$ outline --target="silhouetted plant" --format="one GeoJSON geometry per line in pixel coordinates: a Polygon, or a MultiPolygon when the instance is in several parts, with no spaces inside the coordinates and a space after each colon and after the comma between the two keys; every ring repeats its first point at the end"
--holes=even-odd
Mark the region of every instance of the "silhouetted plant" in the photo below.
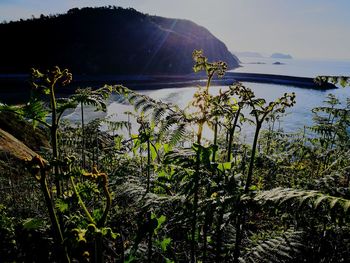
{"type": "Polygon", "coordinates": [[[110,86],[106,85],[104,87],[94,90],[90,89],[92,88],[77,89],[75,95],[71,96],[71,100],[80,104],[81,110],[81,114],[82,136],[82,167],[84,168],[86,167],[85,154],[85,138],[84,134],[85,130],[84,119],[84,105],[91,105],[95,107],[97,111],[98,110],[106,112],[107,108],[106,105],[106,101],[110,95],[113,90],[114,89],[110,86]]]}

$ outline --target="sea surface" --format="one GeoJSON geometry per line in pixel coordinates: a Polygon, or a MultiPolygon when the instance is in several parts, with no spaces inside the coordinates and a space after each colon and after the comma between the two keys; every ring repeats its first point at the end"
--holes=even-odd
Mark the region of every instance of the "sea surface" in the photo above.
{"type": "MultiPolygon", "coordinates": [[[[270,84],[254,83],[242,83],[254,91],[257,97],[263,98],[268,102],[276,99],[285,93],[296,92],[296,102],[295,106],[287,110],[287,114],[278,121],[277,126],[285,132],[292,133],[302,130],[307,126],[311,126],[313,123],[311,110],[315,107],[324,105],[324,101],[329,93],[332,93],[344,103],[346,102],[346,98],[350,97],[350,87],[331,90],[319,90],[288,86],[270,84]]],[[[236,72],[260,73],[285,75],[305,77],[315,77],[319,75],[350,75],[350,61],[322,60],[279,59],[263,58],[252,58],[240,58],[241,62],[241,67],[234,70],[236,72]],[[278,65],[272,64],[277,61],[283,64],[278,65]]],[[[139,91],[153,98],[164,102],[178,104],[181,108],[185,108],[193,97],[196,87],[177,87],[154,90],[139,91]]],[[[127,116],[122,113],[133,110],[132,106],[119,103],[117,96],[112,96],[108,106],[107,115],[113,120],[127,120],[127,116]]],[[[253,128],[246,125],[242,129],[241,136],[249,141],[253,135],[253,128]]],[[[103,116],[103,114],[94,112],[93,108],[87,108],[87,121],[103,116]]],[[[74,112],[66,117],[74,121],[80,122],[80,109],[79,108],[74,112]]],[[[218,93],[220,89],[224,90],[228,87],[220,86],[212,86],[210,92],[214,94],[218,93]]],[[[211,132],[208,128],[205,133],[205,137],[211,137],[211,132]]],[[[136,124],[134,127],[133,132],[137,130],[136,124]]],[[[245,114],[250,114],[246,110],[245,114]]],[[[133,119],[132,123],[137,123],[133,119]]]]}
{"type": "Polygon", "coordinates": [[[268,74],[287,75],[301,77],[309,77],[313,78],[319,75],[350,75],[350,60],[325,60],[317,59],[319,60],[303,59],[283,59],[261,58],[242,57],[238,59],[240,59],[241,63],[241,67],[234,70],[234,72],[262,73],[268,74]],[[278,62],[283,63],[280,65],[276,65],[272,63],[278,62]]]}

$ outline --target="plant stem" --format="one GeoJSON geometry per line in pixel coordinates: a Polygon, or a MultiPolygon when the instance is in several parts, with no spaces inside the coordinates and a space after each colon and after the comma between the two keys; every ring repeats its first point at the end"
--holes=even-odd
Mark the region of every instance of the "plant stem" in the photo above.
{"type": "Polygon", "coordinates": [[[85,150],[85,133],[84,116],[84,109],[83,102],[81,102],[81,116],[82,132],[82,166],[84,170],[86,167],[85,150]]]}
{"type": "Polygon", "coordinates": [[[270,125],[269,130],[268,136],[267,138],[266,153],[268,156],[270,153],[271,143],[272,137],[271,139],[272,134],[274,131],[275,119],[273,119],[272,126],[272,128],[270,125]]]}
{"type": "Polygon", "coordinates": [[[217,142],[218,126],[218,117],[215,117],[214,132],[214,139],[213,143],[215,147],[213,151],[212,160],[212,162],[215,162],[216,150],[217,142]]]}
{"type": "Polygon", "coordinates": [[[202,257],[203,262],[206,262],[207,254],[207,238],[209,227],[209,225],[211,225],[212,214],[211,211],[207,212],[205,216],[204,224],[203,229],[203,259],[202,257]]]}
{"type": "Polygon", "coordinates": [[[197,227],[197,218],[198,202],[199,196],[198,198],[199,192],[198,194],[199,183],[199,179],[200,159],[200,155],[201,149],[199,144],[198,147],[196,161],[196,169],[194,173],[194,190],[193,211],[192,219],[191,236],[191,263],[195,263],[196,261],[196,241],[195,239],[197,227]]]}
{"type": "MultiPolygon", "coordinates": [[[[243,210],[238,212],[238,217],[236,223],[236,237],[234,251],[234,263],[238,263],[239,262],[240,250],[240,245],[242,237],[243,231],[243,226],[242,222],[244,221],[244,217],[245,211],[243,207],[243,210]]],[[[240,208],[239,209],[240,211],[240,208]]]]}
{"type": "Polygon", "coordinates": [[[56,82],[53,82],[51,86],[50,87],[50,100],[52,112],[51,136],[53,153],[53,158],[55,162],[54,167],[54,173],[57,196],[61,197],[61,189],[59,179],[58,177],[59,173],[59,168],[57,163],[58,157],[58,134],[57,136],[58,125],[57,112],[56,108],[57,108],[55,95],[54,88],[56,82]]]}
{"type": "Polygon", "coordinates": [[[216,243],[216,247],[215,252],[216,250],[216,262],[221,262],[222,260],[221,256],[222,238],[222,233],[221,226],[223,222],[223,218],[225,210],[225,206],[223,204],[220,210],[219,208],[218,215],[218,220],[216,228],[216,232],[217,238],[216,243]]]}
{"type": "Polygon", "coordinates": [[[256,128],[253,143],[252,150],[249,167],[248,171],[247,178],[244,190],[244,193],[247,194],[249,190],[250,185],[252,180],[252,176],[253,172],[254,162],[256,150],[258,139],[259,134],[262,124],[262,122],[258,121],[256,125],[256,128]]]}
{"type": "Polygon", "coordinates": [[[104,210],[104,212],[101,218],[98,223],[99,228],[100,227],[104,226],[109,212],[112,206],[112,198],[108,188],[108,179],[106,174],[104,173],[100,174],[101,178],[102,176],[103,182],[103,188],[106,199],[106,206],[104,210]]]}
{"type": "Polygon", "coordinates": [[[147,183],[146,192],[147,194],[150,190],[150,179],[151,181],[150,174],[151,159],[150,146],[150,139],[148,139],[147,142],[147,183]]]}
{"type": "Polygon", "coordinates": [[[152,225],[151,212],[148,212],[147,218],[149,226],[148,241],[148,263],[151,263],[152,261],[152,246],[153,246],[152,242],[153,230],[152,225]]]}
{"type": "Polygon", "coordinates": [[[96,166],[97,170],[99,166],[99,147],[98,134],[98,130],[97,128],[96,135],[96,166]]]}
{"type": "Polygon", "coordinates": [[[41,174],[39,182],[44,196],[45,201],[48,211],[52,227],[53,232],[58,250],[58,257],[62,256],[63,258],[62,257],[63,262],[70,262],[70,259],[66,248],[64,244],[64,239],[63,235],[57,215],[52,202],[52,198],[47,184],[46,175],[44,164],[42,160],[38,158],[38,163],[40,168],[40,172],[41,174]],[[61,255],[63,252],[63,256],[61,255]]]}
{"type": "Polygon", "coordinates": [[[241,107],[239,107],[235,115],[235,117],[233,125],[230,129],[228,145],[227,158],[227,162],[230,162],[231,160],[232,146],[235,130],[236,127],[238,122],[239,114],[240,116],[241,107]]]}
{"type": "Polygon", "coordinates": [[[71,185],[72,183],[73,190],[78,199],[78,202],[81,207],[85,213],[87,217],[90,222],[90,223],[95,224],[96,224],[90,213],[86,207],[78,191],[77,190],[76,185],[75,185],[73,177],[70,177],[71,185]]]}
{"type": "Polygon", "coordinates": [[[103,244],[102,235],[99,233],[98,232],[95,238],[95,263],[102,263],[104,262],[103,251],[103,244]]]}
{"type": "MultiPolygon", "coordinates": [[[[234,263],[237,263],[240,255],[240,247],[244,229],[244,225],[246,210],[244,207],[238,215],[236,226],[236,239],[234,253],[234,263]]],[[[249,191],[249,189],[251,184],[253,171],[255,155],[257,144],[259,134],[262,124],[263,119],[259,121],[257,118],[257,120],[256,127],[253,144],[249,167],[248,171],[247,180],[245,185],[244,192],[246,195],[249,191]]]]}
{"type": "Polygon", "coordinates": [[[193,210],[192,220],[191,233],[191,263],[195,263],[196,259],[196,243],[195,239],[197,227],[197,215],[199,195],[199,180],[200,166],[201,144],[201,139],[203,128],[203,122],[198,123],[197,141],[198,147],[196,157],[196,168],[194,174],[194,189],[193,210]]]}
{"type": "MultiPolygon", "coordinates": [[[[151,186],[151,173],[150,169],[151,165],[151,161],[150,144],[150,138],[148,138],[147,141],[147,183],[146,194],[150,192],[151,186]]],[[[153,246],[152,242],[153,230],[152,225],[151,212],[148,212],[148,213],[147,217],[149,226],[148,241],[148,262],[151,263],[152,261],[152,246],[153,246]]]]}

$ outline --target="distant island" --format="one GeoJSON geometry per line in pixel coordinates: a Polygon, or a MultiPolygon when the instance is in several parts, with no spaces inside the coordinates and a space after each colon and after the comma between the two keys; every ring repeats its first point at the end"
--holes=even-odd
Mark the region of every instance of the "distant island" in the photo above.
{"type": "Polygon", "coordinates": [[[284,65],[286,64],[278,61],[275,62],[271,64],[276,65],[284,65]]]}
{"type": "Polygon", "coordinates": [[[185,74],[193,72],[192,53],[194,49],[202,49],[210,61],[221,60],[227,62],[230,69],[239,67],[238,59],[229,52],[225,44],[210,33],[207,29],[188,20],[166,18],[144,14],[130,8],[110,7],[88,8],[74,8],[63,14],[46,16],[42,15],[38,18],[5,23],[0,24],[0,34],[2,38],[0,42],[0,47],[2,54],[0,61],[0,74],[29,73],[31,67],[46,69],[56,65],[70,69],[73,74],[88,75],[122,74],[126,75],[165,74],[185,74]]]}
{"type": "Polygon", "coordinates": [[[288,54],[278,53],[273,53],[270,57],[270,58],[279,59],[290,59],[294,58],[292,56],[288,54]]]}

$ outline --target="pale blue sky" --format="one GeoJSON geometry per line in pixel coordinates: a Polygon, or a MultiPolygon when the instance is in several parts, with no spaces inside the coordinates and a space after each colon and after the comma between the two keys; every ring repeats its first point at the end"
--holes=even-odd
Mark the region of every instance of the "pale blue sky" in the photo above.
{"type": "Polygon", "coordinates": [[[213,34],[226,43],[229,49],[233,51],[255,51],[267,54],[275,52],[289,53],[298,58],[323,58],[350,59],[350,0],[116,0],[112,1],[108,0],[0,0],[0,20],[15,20],[21,18],[27,18],[34,14],[37,18],[40,14],[55,14],[64,12],[73,7],[111,5],[126,7],[131,7],[148,14],[168,17],[189,19],[209,29],[213,34]]]}

